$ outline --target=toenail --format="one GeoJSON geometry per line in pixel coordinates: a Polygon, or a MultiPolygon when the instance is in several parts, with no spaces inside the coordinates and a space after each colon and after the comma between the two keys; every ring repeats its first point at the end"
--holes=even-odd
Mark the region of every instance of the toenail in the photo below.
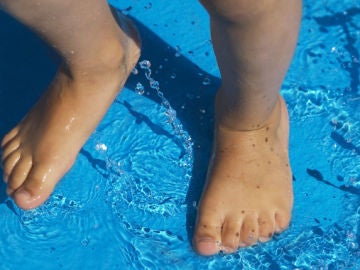
{"type": "Polygon", "coordinates": [[[198,243],[205,243],[214,244],[219,247],[221,246],[221,242],[219,241],[213,241],[215,240],[209,237],[206,237],[204,238],[199,239],[195,242],[198,243]]]}
{"type": "Polygon", "coordinates": [[[240,244],[239,242],[239,247],[242,248],[247,246],[247,244],[241,242],[240,244]]]}
{"type": "Polygon", "coordinates": [[[29,202],[29,201],[31,198],[32,197],[30,193],[24,189],[22,189],[18,191],[17,190],[16,194],[15,194],[19,201],[20,200],[24,202],[29,202]]]}
{"type": "Polygon", "coordinates": [[[213,255],[217,253],[222,250],[221,242],[219,241],[215,241],[211,238],[203,238],[196,240],[196,241],[195,245],[198,252],[203,255],[208,256],[213,255]]]}
{"type": "Polygon", "coordinates": [[[267,238],[269,237],[259,237],[259,241],[262,242],[268,242],[269,241],[271,237],[267,238]]]}
{"type": "Polygon", "coordinates": [[[227,253],[232,253],[236,250],[235,249],[224,246],[223,245],[220,249],[222,252],[227,253]]]}

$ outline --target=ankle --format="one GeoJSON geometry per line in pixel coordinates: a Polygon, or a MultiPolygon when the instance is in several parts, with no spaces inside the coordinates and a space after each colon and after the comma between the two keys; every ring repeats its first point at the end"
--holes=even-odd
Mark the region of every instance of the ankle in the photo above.
{"type": "Polygon", "coordinates": [[[103,46],[105,47],[100,48],[96,51],[92,52],[88,52],[80,53],[83,55],[70,55],[66,57],[63,57],[62,66],[68,71],[68,75],[73,78],[81,78],[85,75],[98,76],[111,73],[116,74],[123,73],[123,75],[129,75],[131,71],[136,64],[140,55],[140,49],[136,47],[129,48],[128,44],[122,44],[118,41],[109,42],[103,46]]]}
{"type": "Polygon", "coordinates": [[[137,30],[133,23],[123,15],[114,13],[116,21],[116,26],[107,30],[107,39],[95,41],[96,43],[89,46],[83,46],[83,49],[76,53],[71,53],[63,54],[63,63],[71,73],[70,74],[74,76],[80,77],[84,74],[91,74],[91,76],[97,76],[113,74],[122,77],[126,77],[129,75],[136,64],[140,56],[141,39],[137,30]]]}
{"type": "Polygon", "coordinates": [[[281,101],[282,97],[278,95],[274,103],[270,105],[264,111],[264,108],[260,106],[248,106],[246,109],[246,106],[234,106],[232,101],[227,101],[221,100],[219,93],[216,99],[215,117],[216,125],[223,128],[230,130],[237,131],[251,131],[263,129],[267,127],[277,128],[279,124],[280,120],[281,110],[281,101]]]}

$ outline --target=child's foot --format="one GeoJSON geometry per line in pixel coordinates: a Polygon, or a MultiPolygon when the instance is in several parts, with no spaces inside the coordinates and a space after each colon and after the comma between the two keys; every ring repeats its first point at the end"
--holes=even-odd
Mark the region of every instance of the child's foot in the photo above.
{"type": "Polygon", "coordinates": [[[234,252],[239,247],[245,247],[255,244],[259,241],[264,242],[270,240],[274,233],[280,232],[287,228],[290,220],[293,200],[292,185],[292,177],[288,155],[288,142],[289,126],[287,109],[283,99],[279,98],[276,106],[265,125],[260,129],[249,131],[239,131],[224,127],[218,124],[216,129],[214,151],[209,169],[207,183],[201,200],[193,242],[197,253],[204,255],[212,255],[222,250],[226,252],[234,252]]]}
{"type": "Polygon", "coordinates": [[[47,199],[57,183],[70,168],[73,164],[79,151],[99,122],[124,84],[127,78],[138,59],[140,53],[138,36],[134,26],[124,17],[120,22],[119,35],[115,35],[114,40],[104,40],[103,54],[98,51],[93,55],[84,55],[88,58],[86,67],[79,65],[72,67],[71,59],[66,59],[69,67],[61,66],[54,80],[46,92],[23,120],[4,137],[1,144],[2,150],[2,162],[4,174],[4,179],[8,186],[7,193],[13,197],[17,205],[25,210],[37,207],[47,199]]]}

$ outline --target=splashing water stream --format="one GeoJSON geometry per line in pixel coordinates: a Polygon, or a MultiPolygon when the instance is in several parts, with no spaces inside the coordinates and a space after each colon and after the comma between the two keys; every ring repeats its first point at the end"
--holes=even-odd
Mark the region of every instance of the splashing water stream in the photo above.
{"type": "MultiPolygon", "coordinates": [[[[146,78],[149,82],[150,88],[154,89],[157,95],[161,100],[161,105],[165,108],[166,112],[165,113],[167,117],[167,121],[171,126],[175,132],[179,137],[181,142],[185,149],[185,158],[180,165],[184,166],[191,166],[192,156],[193,156],[193,152],[192,148],[193,144],[191,137],[185,132],[181,123],[177,118],[176,111],[172,107],[169,102],[165,97],[163,93],[160,89],[160,85],[158,81],[157,81],[152,77],[151,64],[150,60],[142,60],[139,64],[140,68],[145,71],[146,78]]],[[[144,93],[144,88],[139,82],[136,87],[136,91],[140,94],[144,93]]]]}

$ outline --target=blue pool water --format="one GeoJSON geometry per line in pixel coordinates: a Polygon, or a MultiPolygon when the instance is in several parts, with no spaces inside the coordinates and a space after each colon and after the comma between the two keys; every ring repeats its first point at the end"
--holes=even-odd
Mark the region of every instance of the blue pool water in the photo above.
{"type": "MultiPolygon", "coordinates": [[[[0,184],[0,269],[223,269],[360,269],[360,86],[360,2],[356,0],[339,1],[331,0],[305,1],[302,27],[297,51],[282,90],[289,108],[292,129],[290,138],[291,160],[294,175],[295,203],[291,228],[270,242],[241,250],[231,255],[222,254],[208,258],[199,257],[192,251],[190,242],[198,202],[205,175],[211,146],[213,117],[213,98],[219,83],[219,75],[209,39],[207,16],[197,1],[172,0],[170,5],[165,1],[112,1],[111,3],[133,18],[143,37],[142,59],[151,61],[151,77],[160,84],[151,87],[143,69],[139,65],[99,126],[82,149],[74,166],[62,180],[49,200],[35,211],[21,211],[5,196],[5,184],[0,184]]],[[[4,14],[0,13],[0,131],[1,137],[24,115],[48,84],[56,68],[51,52],[38,40],[4,14]]]]}

